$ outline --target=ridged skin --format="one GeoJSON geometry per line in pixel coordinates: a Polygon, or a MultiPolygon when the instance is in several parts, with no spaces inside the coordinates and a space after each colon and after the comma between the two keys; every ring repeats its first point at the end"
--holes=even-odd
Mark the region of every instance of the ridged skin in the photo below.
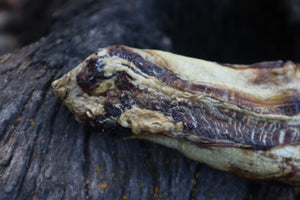
{"type": "Polygon", "coordinates": [[[218,169],[231,172],[250,179],[282,181],[296,186],[300,186],[300,67],[292,62],[286,62],[280,61],[259,63],[251,65],[226,65],[182,56],[166,52],[154,50],[143,50],[120,46],[111,46],[99,50],[71,71],[53,83],[55,94],[60,97],[74,114],[79,122],[90,125],[99,129],[120,126],[131,128],[132,133],[129,137],[152,141],[178,150],[190,158],[207,164],[218,169]]]}

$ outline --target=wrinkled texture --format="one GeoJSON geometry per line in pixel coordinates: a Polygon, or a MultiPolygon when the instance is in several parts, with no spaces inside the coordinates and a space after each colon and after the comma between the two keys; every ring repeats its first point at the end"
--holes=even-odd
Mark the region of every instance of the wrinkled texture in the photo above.
{"type": "Polygon", "coordinates": [[[223,65],[198,59],[190,58],[155,50],[143,50],[120,46],[112,46],[102,49],[91,55],[82,63],[58,80],[52,83],[57,96],[61,98],[74,114],[79,122],[87,124],[99,130],[120,125],[126,128],[131,128],[132,133],[127,137],[138,138],[153,141],[178,150],[190,158],[207,164],[215,168],[232,172],[242,177],[261,180],[267,179],[287,182],[293,185],[300,185],[300,73],[300,67],[291,62],[267,62],[250,65],[223,65]]]}

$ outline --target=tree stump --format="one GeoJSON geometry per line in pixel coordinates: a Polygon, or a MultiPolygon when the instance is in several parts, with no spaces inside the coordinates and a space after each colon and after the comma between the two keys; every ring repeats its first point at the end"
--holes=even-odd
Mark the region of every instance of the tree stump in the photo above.
{"type": "MultiPolygon", "coordinates": [[[[203,164],[190,160],[173,150],[146,141],[128,140],[114,136],[114,132],[109,130],[100,133],[77,123],[71,113],[54,94],[50,83],[74,67],[99,48],[116,44],[121,44],[139,48],[153,48],[165,50],[171,50],[170,38],[163,33],[161,26],[154,14],[163,17],[166,5],[159,7],[158,1],[134,0],[124,1],[120,0],[110,1],[88,1],[78,0],[72,2],[58,12],[56,20],[51,27],[50,34],[42,38],[37,42],[1,56],[0,65],[0,200],[19,199],[175,199],[181,200],[193,199],[296,199],[297,195],[291,187],[269,183],[262,183],[239,179],[233,175],[212,169],[203,164]],[[82,8],[79,13],[74,11],[74,6],[82,8]]],[[[179,1],[174,1],[177,6],[179,1]]]]}

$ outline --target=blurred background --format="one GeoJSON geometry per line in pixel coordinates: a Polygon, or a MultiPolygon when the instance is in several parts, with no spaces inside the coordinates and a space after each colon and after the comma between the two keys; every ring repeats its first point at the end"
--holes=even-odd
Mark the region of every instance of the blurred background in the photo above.
{"type": "MultiPolygon", "coordinates": [[[[167,35],[170,40],[173,52],[195,57],[226,63],[242,63],[246,64],[256,62],[270,60],[292,60],[296,62],[300,62],[300,0],[209,0],[140,0],[145,2],[153,8],[149,9],[145,8],[145,15],[151,16],[155,25],[167,35]]],[[[45,36],[54,30],[53,26],[55,22],[79,13],[88,6],[90,6],[96,1],[90,0],[0,0],[0,54],[7,52],[39,40],[41,37],[45,36]]],[[[123,2],[127,0],[118,0],[123,2]]]]}

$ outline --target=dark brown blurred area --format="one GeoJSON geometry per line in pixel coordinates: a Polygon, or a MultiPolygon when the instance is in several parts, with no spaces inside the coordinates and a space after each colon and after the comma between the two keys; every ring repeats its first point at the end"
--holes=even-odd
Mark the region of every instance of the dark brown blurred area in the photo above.
{"type": "Polygon", "coordinates": [[[62,5],[66,1],[52,0],[42,0],[44,1],[36,0],[0,0],[0,54],[25,45],[35,41],[47,33],[51,25],[52,15],[55,9],[62,5]]]}
{"type": "Polygon", "coordinates": [[[165,0],[167,1],[159,1],[159,8],[166,8],[161,17],[164,21],[166,33],[171,37],[173,43],[173,47],[178,53],[187,55],[221,62],[240,63],[251,63],[266,60],[276,60],[280,59],[287,60],[291,59],[298,62],[300,61],[300,1],[298,0],[245,0],[241,1],[237,0],[224,0],[198,1],[194,0],[180,1],[165,0]]]}
{"type": "MultiPolygon", "coordinates": [[[[175,0],[167,0],[163,1],[155,0],[145,0],[153,6],[152,13],[154,20],[171,39],[173,48],[176,53],[222,62],[241,63],[249,63],[267,60],[279,60],[277,59],[300,61],[300,0],[288,0],[284,1],[278,0],[247,0],[243,1],[233,0],[214,0],[208,1],[200,0],[189,0],[185,1],[175,0]]],[[[38,40],[43,36],[47,35],[56,20],[63,20],[64,15],[70,17],[70,12],[82,12],[84,5],[88,5],[91,0],[84,3],[79,0],[0,0],[0,53],[3,53],[38,40]],[[65,12],[64,7],[68,6],[70,9],[70,4],[73,4],[72,9],[65,12]]]]}

